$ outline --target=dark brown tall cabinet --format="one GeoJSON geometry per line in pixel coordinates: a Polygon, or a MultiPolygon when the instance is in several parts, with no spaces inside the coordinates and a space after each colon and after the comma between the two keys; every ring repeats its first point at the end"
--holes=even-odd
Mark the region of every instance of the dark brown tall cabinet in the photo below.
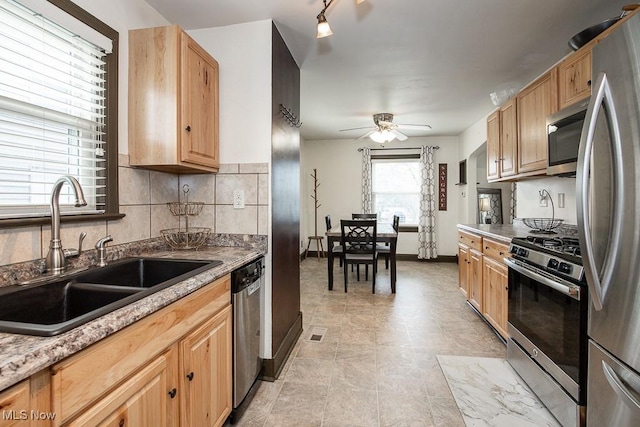
{"type": "Polygon", "coordinates": [[[300,220],[300,130],[288,122],[280,113],[280,106],[287,108],[298,117],[300,113],[300,73],[299,68],[275,25],[272,25],[272,167],[271,171],[272,243],[272,359],[265,361],[265,377],[277,377],[297,339],[302,331],[302,314],[300,310],[299,228],[300,220]]]}

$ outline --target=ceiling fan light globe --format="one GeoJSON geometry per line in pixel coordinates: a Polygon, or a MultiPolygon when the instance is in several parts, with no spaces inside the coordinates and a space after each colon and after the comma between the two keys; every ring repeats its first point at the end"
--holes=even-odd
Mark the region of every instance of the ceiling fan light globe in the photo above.
{"type": "Polygon", "coordinates": [[[386,129],[381,131],[379,130],[371,134],[370,137],[372,140],[378,143],[384,143],[393,141],[395,139],[395,135],[388,130],[387,131],[386,129]]]}

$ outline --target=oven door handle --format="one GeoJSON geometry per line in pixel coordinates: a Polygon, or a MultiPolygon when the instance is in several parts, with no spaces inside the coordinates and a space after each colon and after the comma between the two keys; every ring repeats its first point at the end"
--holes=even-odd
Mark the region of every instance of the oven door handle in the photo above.
{"type": "Polygon", "coordinates": [[[525,276],[557,291],[576,300],[580,301],[580,290],[579,286],[574,286],[566,285],[555,280],[550,279],[540,274],[525,268],[519,265],[509,258],[505,258],[504,261],[508,267],[525,276]]]}

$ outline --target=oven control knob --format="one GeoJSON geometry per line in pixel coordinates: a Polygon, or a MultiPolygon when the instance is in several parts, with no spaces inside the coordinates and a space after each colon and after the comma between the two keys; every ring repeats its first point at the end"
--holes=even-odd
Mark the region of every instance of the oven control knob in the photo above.
{"type": "Polygon", "coordinates": [[[557,259],[553,259],[553,258],[548,261],[547,267],[551,269],[557,270],[559,265],[559,261],[557,259]]]}
{"type": "Polygon", "coordinates": [[[517,246],[513,246],[511,247],[509,252],[513,254],[517,254],[518,252],[518,248],[517,246]]]}
{"type": "Polygon", "coordinates": [[[528,250],[527,250],[523,248],[518,248],[517,256],[527,257],[528,255],[528,250]]]}
{"type": "Polygon", "coordinates": [[[573,267],[569,264],[564,262],[562,262],[559,264],[558,271],[559,271],[566,274],[571,274],[572,268],[573,267]]]}

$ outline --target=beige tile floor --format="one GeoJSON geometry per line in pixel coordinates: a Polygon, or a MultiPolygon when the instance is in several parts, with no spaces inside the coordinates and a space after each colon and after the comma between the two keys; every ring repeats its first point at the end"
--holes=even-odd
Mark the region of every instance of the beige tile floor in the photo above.
{"type": "Polygon", "coordinates": [[[438,354],[490,357],[506,357],[505,347],[490,329],[467,305],[457,286],[457,265],[452,263],[398,262],[397,294],[390,294],[388,271],[381,260],[377,278],[376,295],[371,294],[371,283],[350,277],[348,294],[344,292],[341,268],[336,263],[334,291],[327,291],[326,260],[307,259],[301,263],[301,303],[304,330],[277,382],[263,382],[244,415],[236,425],[246,426],[465,426],[436,358],[438,354]],[[311,332],[326,330],[321,343],[310,341],[311,332]]]}

